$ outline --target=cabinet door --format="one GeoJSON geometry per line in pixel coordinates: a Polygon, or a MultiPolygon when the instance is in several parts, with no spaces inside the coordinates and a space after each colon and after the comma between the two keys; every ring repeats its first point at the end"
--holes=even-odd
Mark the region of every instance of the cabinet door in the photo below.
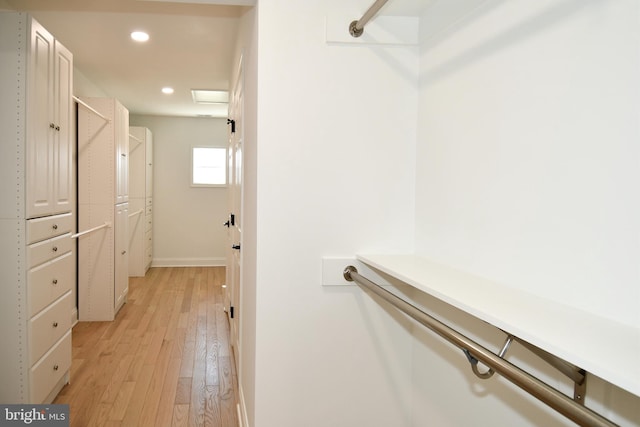
{"type": "Polygon", "coordinates": [[[129,221],[128,216],[128,203],[124,203],[116,206],[116,212],[114,224],[114,248],[115,252],[114,256],[115,260],[114,265],[115,271],[114,275],[115,279],[114,306],[116,310],[124,303],[128,290],[128,225],[129,221]]]}
{"type": "Polygon", "coordinates": [[[116,167],[115,175],[116,181],[116,195],[115,202],[116,204],[128,201],[129,184],[128,180],[129,174],[129,162],[128,158],[129,152],[129,114],[127,109],[118,102],[116,102],[115,112],[116,120],[114,132],[116,155],[116,159],[115,163],[116,167]]]}
{"type": "Polygon", "coordinates": [[[146,198],[152,198],[153,184],[153,138],[151,133],[149,129],[146,129],[145,145],[146,155],[145,153],[146,167],[146,175],[145,179],[146,191],[146,198]]]}
{"type": "MultiPolygon", "coordinates": [[[[129,201],[131,202],[135,199],[143,199],[145,196],[145,186],[144,182],[145,168],[145,152],[144,129],[139,127],[130,127],[129,130],[130,134],[129,147],[129,201]]],[[[136,210],[133,206],[131,207],[132,213],[136,210]]]]}
{"type": "Polygon", "coordinates": [[[31,21],[31,39],[28,59],[29,63],[29,68],[27,123],[28,123],[27,142],[26,212],[28,218],[42,216],[52,213],[53,173],[53,156],[54,148],[52,143],[56,125],[53,116],[53,86],[54,38],[41,26],[35,21],[31,21]]]}
{"type": "Polygon", "coordinates": [[[71,52],[55,40],[54,81],[54,127],[53,162],[53,213],[71,212],[74,203],[72,135],[72,111],[73,103],[72,96],[73,74],[73,58],[71,52]]]}

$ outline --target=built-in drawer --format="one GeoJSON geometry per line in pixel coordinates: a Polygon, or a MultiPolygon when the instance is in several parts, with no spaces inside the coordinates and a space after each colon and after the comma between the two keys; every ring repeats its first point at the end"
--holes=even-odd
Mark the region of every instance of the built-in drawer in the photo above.
{"type": "Polygon", "coordinates": [[[150,231],[152,228],[152,214],[151,216],[150,214],[145,217],[146,225],[145,231],[150,231]]]}
{"type": "Polygon", "coordinates": [[[72,234],[68,233],[57,237],[32,244],[27,247],[27,255],[28,267],[31,268],[53,259],[72,250],[74,242],[70,237],[72,234]]]}
{"type": "Polygon", "coordinates": [[[68,291],[65,295],[52,304],[30,320],[29,327],[30,362],[32,365],[36,362],[71,328],[71,313],[73,306],[71,291],[68,291]]]}
{"type": "Polygon", "coordinates": [[[75,286],[75,282],[76,274],[74,253],[70,251],[61,256],[32,269],[28,273],[28,285],[29,316],[32,317],[75,286]]]}
{"type": "Polygon", "coordinates": [[[30,403],[39,404],[49,395],[53,388],[69,370],[71,366],[72,355],[71,334],[71,330],[68,330],[66,334],[55,344],[53,348],[48,352],[31,368],[30,383],[30,403]]]}
{"type": "Polygon", "coordinates": [[[71,213],[62,214],[27,220],[27,225],[26,229],[27,235],[27,244],[29,244],[51,238],[62,234],[71,232],[73,229],[73,218],[71,213]]]}

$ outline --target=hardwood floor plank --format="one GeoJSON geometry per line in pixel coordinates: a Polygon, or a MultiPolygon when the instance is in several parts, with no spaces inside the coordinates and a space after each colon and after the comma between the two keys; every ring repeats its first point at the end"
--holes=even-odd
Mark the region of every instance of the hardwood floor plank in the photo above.
{"type": "Polygon", "coordinates": [[[216,386],[206,386],[206,409],[204,421],[204,427],[216,427],[222,425],[221,418],[221,410],[219,396],[219,388],[216,386]]]}
{"type": "Polygon", "coordinates": [[[130,278],[128,299],[113,322],[80,322],[73,328],[71,382],[63,389],[53,403],[68,403],[70,407],[70,425],[81,427],[92,426],[121,427],[196,426],[237,427],[236,400],[236,376],[229,346],[229,325],[222,303],[225,274],[223,267],[171,267],[167,268],[152,268],[144,278],[130,278]]]}
{"type": "MultiPolygon", "coordinates": [[[[111,411],[109,415],[109,420],[116,420],[120,421],[123,420],[125,413],[132,395],[135,388],[136,382],[127,381],[122,384],[118,392],[118,394],[112,406],[111,411]]],[[[73,413],[71,417],[73,420],[73,413]]]]}
{"type": "Polygon", "coordinates": [[[178,382],[179,381],[180,359],[175,358],[171,358],[168,366],[166,370],[166,374],[162,391],[158,405],[154,426],[161,427],[170,427],[172,423],[172,419],[173,407],[176,399],[178,382]]]}
{"type": "Polygon", "coordinates": [[[169,341],[164,340],[159,351],[157,359],[153,363],[154,368],[153,373],[144,402],[140,416],[140,420],[139,424],[144,425],[155,425],[155,421],[166,376],[172,350],[173,343],[169,341]]]}
{"type": "Polygon", "coordinates": [[[191,391],[192,377],[179,377],[176,389],[175,404],[189,404],[191,397],[191,391]]]}
{"type": "Polygon", "coordinates": [[[174,407],[172,419],[172,427],[184,427],[188,426],[189,404],[182,404],[176,405],[174,407]]]}
{"type": "Polygon", "coordinates": [[[131,426],[144,425],[139,422],[141,413],[149,387],[153,373],[154,365],[143,365],[139,376],[135,382],[135,386],[132,394],[127,406],[124,417],[122,420],[124,425],[131,426]]]}

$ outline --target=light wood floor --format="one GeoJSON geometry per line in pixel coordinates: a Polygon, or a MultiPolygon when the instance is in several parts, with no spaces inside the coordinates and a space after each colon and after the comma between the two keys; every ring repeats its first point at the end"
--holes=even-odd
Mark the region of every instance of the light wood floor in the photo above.
{"type": "Polygon", "coordinates": [[[198,426],[237,427],[236,398],[237,379],[230,346],[228,320],[223,308],[222,294],[225,272],[223,267],[198,267],[194,268],[151,268],[145,278],[131,278],[127,303],[122,308],[114,322],[80,322],[73,329],[73,356],[70,385],[65,386],[54,403],[66,403],[70,405],[71,426],[85,427],[114,426],[132,427],[139,426],[198,426]]]}

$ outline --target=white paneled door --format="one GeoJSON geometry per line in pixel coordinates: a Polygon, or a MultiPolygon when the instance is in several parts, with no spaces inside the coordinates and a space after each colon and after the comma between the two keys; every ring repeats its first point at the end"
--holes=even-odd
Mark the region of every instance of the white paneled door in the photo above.
{"type": "Polygon", "coordinates": [[[230,337],[233,348],[236,364],[239,368],[240,341],[239,312],[241,308],[241,291],[242,235],[242,201],[243,179],[243,79],[242,63],[240,64],[238,75],[230,98],[229,121],[228,179],[229,190],[228,192],[229,198],[228,202],[230,213],[228,221],[228,240],[225,304],[229,316],[230,326],[230,337]]]}

